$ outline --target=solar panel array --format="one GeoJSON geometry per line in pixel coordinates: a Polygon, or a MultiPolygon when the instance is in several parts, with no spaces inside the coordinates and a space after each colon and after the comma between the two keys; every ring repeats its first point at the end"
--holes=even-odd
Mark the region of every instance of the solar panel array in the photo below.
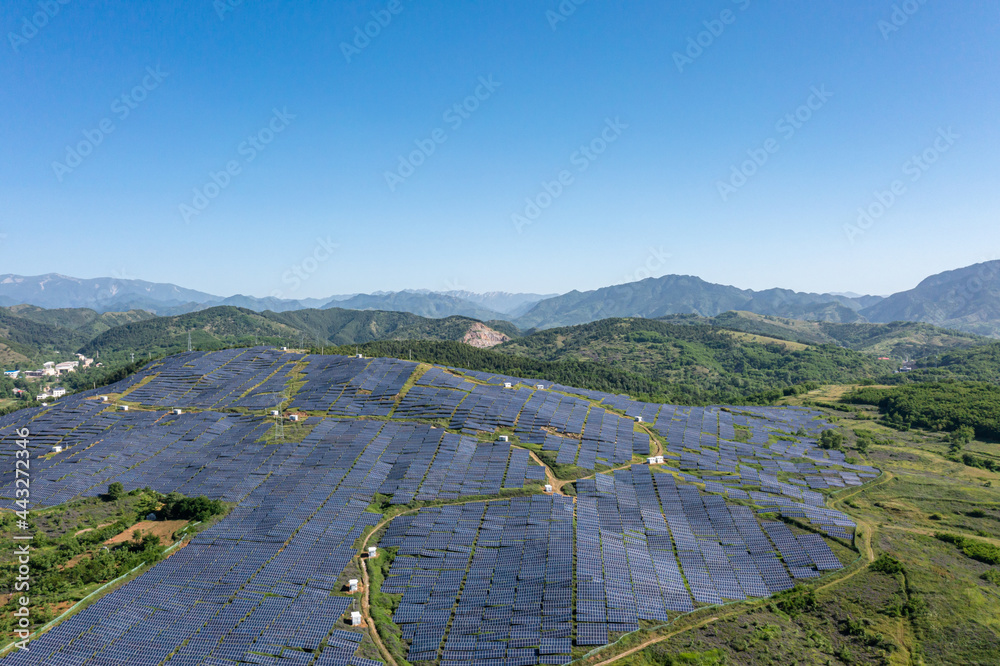
{"type": "Polygon", "coordinates": [[[412,640],[408,656],[410,662],[443,659],[442,663],[469,666],[487,663],[533,664],[569,662],[572,645],[573,503],[568,497],[535,497],[423,510],[394,520],[380,543],[399,550],[381,591],[402,596],[393,620],[402,627],[404,637],[412,640]]]}
{"type": "MultiPolygon", "coordinates": [[[[617,469],[577,482],[578,499],[541,495],[427,508],[392,521],[379,545],[399,549],[382,591],[403,596],[394,616],[409,643],[410,660],[481,666],[567,662],[573,645],[600,645],[644,620],[661,622],[704,604],[766,596],[842,566],[825,539],[758,516],[766,512],[809,522],[830,536],[850,540],[855,525],[848,515],[825,507],[825,492],[870,480],[879,470],[847,463],[842,453],[819,450],[817,438],[829,425],[808,409],[652,405],[609,394],[500,375],[434,367],[413,379],[419,365],[398,360],[308,356],[259,348],[172,356],[105,390],[143,407],[114,412],[88,392],[0,418],[0,436],[7,442],[21,426],[31,429],[33,502],[49,505],[104,492],[109,483],[223,499],[237,504],[231,514],[163,562],[32,642],[32,652],[9,655],[10,664],[255,664],[371,666],[356,654],[361,634],[343,630],[343,615],[353,601],[335,588],[362,532],[381,518],[366,510],[379,494],[395,504],[496,495],[546,478],[525,448],[494,440],[501,429],[556,455],[559,464],[617,469]],[[312,412],[300,442],[273,442],[271,420],[260,413],[278,403],[295,379],[292,407],[312,412]],[[663,436],[665,463],[659,470],[630,462],[651,452],[646,426],[663,436]],[[63,452],[43,458],[58,443],[63,452]]],[[[2,465],[0,497],[14,498],[13,464],[2,465]]],[[[4,446],[0,458],[12,464],[13,446],[4,446]]]]}
{"type": "Polygon", "coordinates": [[[216,352],[187,352],[159,361],[142,371],[142,375],[153,378],[148,383],[135,389],[129,396],[130,400],[154,407],[184,407],[206,409],[223,409],[233,407],[243,407],[251,409],[263,409],[277,404],[285,387],[287,372],[302,356],[264,347],[247,349],[235,349],[216,352]]]}
{"type": "Polygon", "coordinates": [[[416,363],[384,358],[364,359],[350,357],[310,355],[302,359],[307,365],[303,372],[305,382],[291,404],[294,409],[322,412],[330,415],[351,416],[388,416],[395,405],[395,399],[417,367],[416,363]]]}

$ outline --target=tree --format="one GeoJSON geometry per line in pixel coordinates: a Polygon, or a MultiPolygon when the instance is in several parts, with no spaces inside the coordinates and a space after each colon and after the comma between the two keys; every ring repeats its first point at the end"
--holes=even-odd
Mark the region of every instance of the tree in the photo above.
{"type": "Polygon", "coordinates": [[[835,430],[824,430],[820,437],[820,448],[827,450],[837,450],[841,449],[845,439],[845,437],[842,432],[835,430]]]}
{"type": "Polygon", "coordinates": [[[125,492],[123,484],[119,482],[114,482],[109,485],[108,488],[107,496],[110,501],[115,501],[122,498],[125,494],[125,492]]]}
{"type": "Polygon", "coordinates": [[[973,441],[975,434],[975,430],[970,426],[966,425],[958,428],[949,435],[948,439],[951,453],[958,453],[966,445],[973,441]]]}

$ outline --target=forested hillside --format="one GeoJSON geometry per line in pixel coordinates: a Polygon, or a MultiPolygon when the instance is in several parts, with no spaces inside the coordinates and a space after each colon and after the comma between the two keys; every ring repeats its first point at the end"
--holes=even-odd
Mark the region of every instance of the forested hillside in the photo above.
{"type": "Polygon", "coordinates": [[[639,319],[612,319],[579,326],[549,330],[514,340],[498,347],[496,351],[552,362],[566,361],[611,365],[616,368],[667,383],[688,394],[751,395],[810,382],[843,383],[871,380],[892,372],[896,364],[832,345],[805,346],[735,336],[727,331],[704,325],[676,325],[664,322],[639,319]]]}

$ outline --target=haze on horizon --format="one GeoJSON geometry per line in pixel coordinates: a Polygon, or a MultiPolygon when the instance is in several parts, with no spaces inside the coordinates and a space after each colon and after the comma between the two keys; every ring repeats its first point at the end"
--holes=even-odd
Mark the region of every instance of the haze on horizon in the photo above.
{"type": "Polygon", "coordinates": [[[688,274],[741,288],[886,294],[911,288],[930,274],[998,258],[1000,99],[1000,16],[994,3],[879,0],[818,6],[727,0],[679,8],[649,1],[622,5],[578,0],[464,4],[399,0],[261,6],[237,0],[146,5],[110,0],[90,6],[67,0],[11,0],[1,10],[0,98],[6,110],[0,128],[0,246],[4,273],[136,278],[210,292],[299,299],[349,293],[414,289],[550,293],[592,289],[663,274],[688,274]],[[295,268],[308,279],[288,281],[295,268]]]}

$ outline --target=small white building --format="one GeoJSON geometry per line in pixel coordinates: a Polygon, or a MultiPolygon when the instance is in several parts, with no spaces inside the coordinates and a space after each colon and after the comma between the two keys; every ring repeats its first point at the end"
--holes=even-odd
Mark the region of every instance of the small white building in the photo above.
{"type": "Polygon", "coordinates": [[[289,419],[294,422],[298,422],[300,418],[298,414],[293,414],[289,416],[289,419]]]}
{"type": "Polygon", "coordinates": [[[367,550],[368,557],[369,559],[373,559],[377,557],[377,547],[373,546],[369,546],[367,550]]]}
{"type": "Polygon", "coordinates": [[[544,390],[545,388],[546,387],[542,384],[537,384],[535,388],[538,390],[544,390]]]}
{"type": "Polygon", "coordinates": [[[497,438],[499,442],[509,442],[509,436],[505,435],[501,435],[497,438]]]}
{"type": "Polygon", "coordinates": [[[66,373],[75,372],[79,365],[79,361],[68,361],[55,364],[55,369],[58,374],[62,374],[66,373]]]}
{"type": "Polygon", "coordinates": [[[52,448],[52,453],[56,453],[57,454],[62,452],[64,448],[60,445],[54,445],[52,448]]]}
{"type": "Polygon", "coordinates": [[[363,354],[356,354],[355,357],[357,359],[364,359],[364,358],[363,354]]]}
{"type": "Polygon", "coordinates": [[[351,626],[362,626],[362,617],[360,612],[356,611],[352,611],[350,617],[350,622],[351,626]]]}
{"type": "Polygon", "coordinates": [[[513,384],[510,382],[505,382],[504,384],[504,388],[509,389],[513,388],[513,384]]]}
{"type": "Polygon", "coordinates": [[[175,415],[181,415],[183,414],[183,410],[181,409],[175,409],[171,411],[175,415]]]}
{"type": "Polygon", "coordinates": [[[61,387],[53,387],[50,392],[53,398],[57,398],[65,396],[67,392],[65,388],[61,387]]]}
{"type": "Polygon", "coordinates": [[[109,401],[109,397],[107,396],[99,396],[99,401],[105,403],[106,403],[109,401]]]}
{"type": "Polygon", "coordinates": [[[356,579],[350,579],[348,582],[348,588],[351,593],[357,592],[358,590],[359,581],[356,579]]]}
{"type": "Polygon", "coordinates": [[[552,485],[546,484],[544,487],[544,492],[547,493],[552,493],[553,489],[552,485]]]}
{"type": "Polygon", "coordinates": [[[273,417],[278,417],[280,414],[279,410],[271,410],[269,414],[273,417]]]}
{"type": "Polygon", "coordinates": [[[656,457],[656,463],[659,464],[663,464],[665,463],[664,456],[660,455],[656,457]]]}
{"type": "Polygon", "coordinates": [[[635,420],[637,423],[643,423],[644,421],[643,417],[641,416],[637,416],[636,415],[635,420]]]}
{"type": "Polygon", "coordinates": [[[9,378],[12,379],[16,379],[19,377],[20,371],[18,370],[14,370],[12,371],[4,371],[4,375],[9,378]]]}
{"type": "Polygon", "coordinates": [[[118,408],[119,411],[127,411],[129,410],[129,406],[127,405],[119,405],[118,408]]]}
{"type": "Polygon", "coordinates": [[[657,458],[655,457],[649,457],[647,463],[648,461],[648,465],[652,465],[657,464],[657,458]]]}

